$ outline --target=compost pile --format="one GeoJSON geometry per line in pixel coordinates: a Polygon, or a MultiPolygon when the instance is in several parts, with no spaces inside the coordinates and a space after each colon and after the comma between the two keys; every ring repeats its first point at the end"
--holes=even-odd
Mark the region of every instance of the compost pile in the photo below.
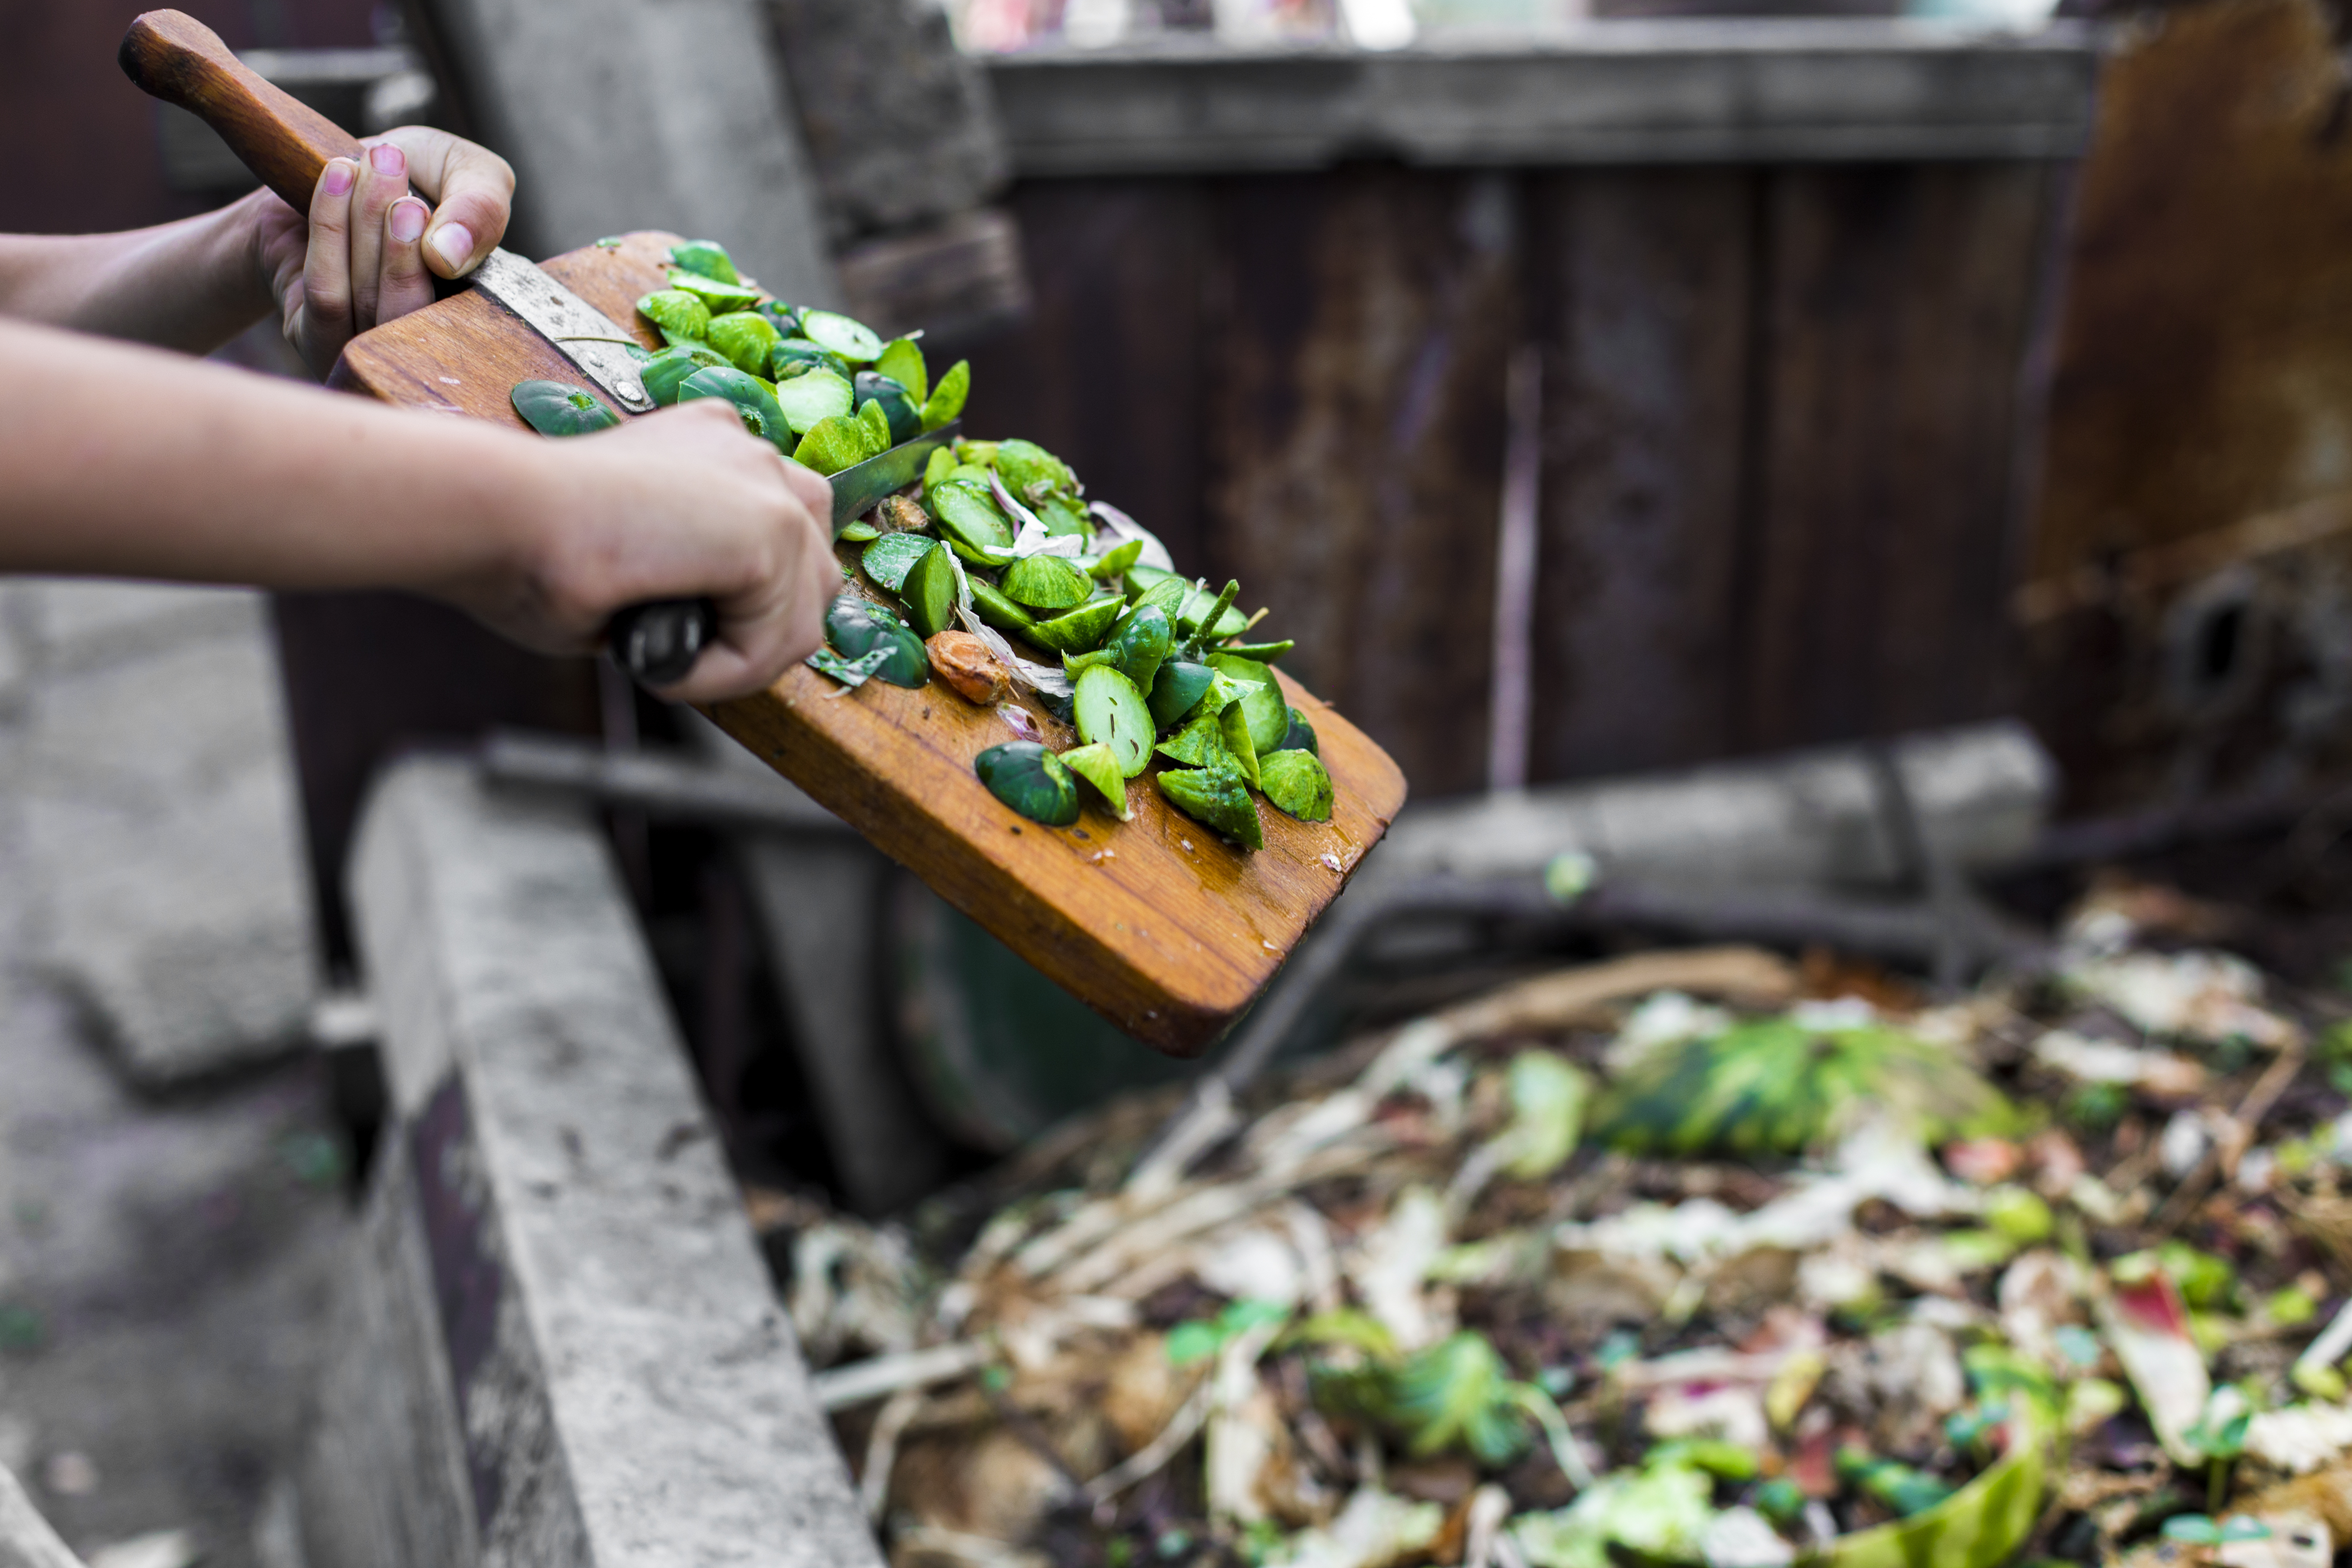
{"type": "Polygon", "coordinates": [[[1195,1102],[1172,1138],[1150,1138],[1171,1100],[1128,1102],[1047,1141],[1002,1178],[1003,1204],[947,1258],[801,1201],[755,1194],[754,1215],[791,1268],[784,1294],[866,1503],[897,1564],[1227,1563],[1379,1568],[1415,1563],[1976,1568],[2046,1560],[2322,1568],[2352,1535],[2352,1411],[2341,1363],[2352,1348],[2352,1005],[2328,994],[2293,994],[2233,957],[2181,942],[2179,896],[2122,884],[2078,909],[2047,972],[1991,981],[1958,1004],[1929,1006],[1886,977],[1737,948],[1642,955],[1533,980],[1338,1051],[1281,1086],[1195,1102]]]}

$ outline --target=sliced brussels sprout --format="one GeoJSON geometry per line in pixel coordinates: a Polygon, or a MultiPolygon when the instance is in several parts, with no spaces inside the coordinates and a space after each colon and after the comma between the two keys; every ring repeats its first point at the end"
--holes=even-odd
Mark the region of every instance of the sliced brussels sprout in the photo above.
{"type": "Polygon", "coordinates": [[[970,393],[971,374],[968,362],[959,361],[941,377],[932,390],[922,409],[922,421],[925,431],[941,429],[962,415],[970,393]]]}
{"type": "Polygon", "coordinates": [[[1091,579],[1063,557],[1039,554],[1021,559],[1006,569],[1000,586],[1008,597],[1034,610],[1064,610],[1081,605],[1092,595],[1094,586],[1091,579]]]}
{"type": "Polygon", "coordinates": [[[830,371],[845,382],[850,381],[854,374],[852,367],[841,357],[804,339],[786,338],[777,343],[772,353],[770,374],[780,383],[816,368],[830,371]]]}
{"type": "Polygon", "coordinates": [[[829,476],[856,466],[869,456],[865,428],[856,419],[846,416],[834,416],[821,420],[807,432],[791,455],[799,462],[822,475],[829,476]]]}
{"type": "Polygon", "coordinates": [[[1060,755],[1061,762],[1073,773],[1096,790],[1120,821],[1132,821],[1134,814],[1127,804],[1126,776],[1112,748],[1103,744],[1082,745],[1060,755]]]}
{"type": "Polygon", "coordinates": [[[1223,706],[1218,716],[1219,732],[1226,751],[1252,786],[1259,786],[1261,779],[1258,759],[1244,706],[1241,700],[1223,706]]]}
{"type": "Polygon", "coordinates": [[[696,295],[675,288],[648,293],[638,300],[635,309],[667,334],[697,341],[704,340],[713,319],[707,304],[696,295]]]}
{"type": "Polygon", "coordinates": [[[918,562],[937,546],[934,542],[919,533],[899,532],[878,536],[862,554],[860,564],[866,575],[880,586],[893,594],[900,593],[906,579],[918,562]]]}
{"type": "Polygon", "coordinates": [[[657,406],[672,406],[677,401],[683,382],[701,369],[728,366],[730,362],[720,353],[708,346],[682,345],[664,350],[646,362],[641,374],[647,395],[657,406]]]}
{"type": "Polygon", "coordinates": [[[1241,681],[1256,683],[1256,689],[1244,695],[1238,704],[1244,716],[1255,750],[1261,754],[1278,749],[1289,731],[1289,710],[1280,687],[1269,668],[1263,664],[1223,650],[1208,654],[1206,661],[1213,669],[1241,681]]]}
{"type": "Polygon", "coordinates": [[[929,680],[929,658],[923,644],[895,615],[855,592],[839,595],[828,610],[825,621],[827,641],[841,656],[852,661],[861,660],[878,647],[890,647],[895,655],[875,673],[890,684],[911,689],[923,687],[929,680]]]}
{"type": "Polygon", "coordinates": [[[1260,787],[1271,804],[1293,817],[1308,822],[1328,822],[1332,817],[1335,792],[1327,770],[1314,753],[1304,750],[1278,750],[1259,758],[1260,787]]]}
{"type": "Polygon", "coordinates": [[[730,256],[723,246],[709,240],[689,240],[672,247],[668,254],[669,260],[680,269],[729,285],[740,284],[740,280],[730,256]]]}
{"type": "Polygon", "coordinates": [[[899,383],[916,405],[918,420],[922,404],[929,398],[929,385],[928,368],[920,348],[915,339],[902,337],[887,344],[875,362],[874,370],[899,383]]]}
{"type": "Polygon", "coordinates": [[[1075,683],[1074,706],[1076,726],[1083,742],[1109,747],[1117,758],[1123,777],[1138,777],[1148,765],[1153,751],[1154,731],[1145,696],[1126,676],[1105,665],[1083,670],[1075,683]]]}
{"type": "Polygon", "coordinates": [[[748,374],[760,375],[770,369],[772,352],[781,339],[775,326],[757,312],[740,311],[713,318],[706,339],[710,346],[748,374]]]}
{"type": "Polygon", "coordinates": [[[746,429],[769,440],[782,450],[790,451],[792,436],[783,415],[767,384],[730,367],[707,367],[688,377],[679,385],[678,401],[683,403],[705,397],[722,398],[733,404],[746,429]]]}
{"type": "Polygon", "coordinates": [[[1173,645],[1168,616],[1155,605],[1129,611],[1115,626],[1105,647],[1111,664],[1145,693],[1152,692],[1160,670],[1173,645]]]}
{"type": "Polygon", "coordinates": [[[1039,646],[1067,655],[1083,655],[1098,648],[1118,617],[1122,603],[1114,596],[1097,599],[1062,615],[1037,621],[1028,637],[1039,646]]]}
{"type": "Polygon", "coordinates": [[[1188,770],[1165,770],[1157,776],[1161,793],[1180,810],[1253,851],[1264,847],[1263,827],[1244,779],[1237,770],[1228,764],[1188,770]]]}
{"type": "Polygon", "coordinates": [[[1078,820],[1080,809],[1074,776],[1056,756],[1036,742],[1015,741],[982,752],[974,760],[975,773],[996,798],[1021,816],[1049,826],[1069,826],[1078,820]]]}
{"type": "Polygon", "coordinates": [[[885,344],[880,336],[864,323],[845,315],[829,310],[809,310],[800,318],[803,333],[811,341],[855,364],[871,363],[882,353],[885,344]]]}
{"type": "Polygon", "coordinates": [[[1201,767],[1222,762],[1227,767],[1234,766],[1224,750],[1220,715],[1214,711],[1203,710],[1156,747],[1158,753],[1185,767],[1201,767]]]}
{"type": "Polygon", "coordinates": [[[995,467],[1014,494],[1034,506],[1050,495],[1072,491],[1076,479],[1066,464],[1034,443],[1018,438],[998,442],[995,467]]]}
{"type": "Polygon", "coordinates": [[[854,389],[846,380],[826,370],[814,370],[778,384],[774,396],[791,429],[803,437],[824,420],[850,416],[854,405],[854,389]]]}
{"type": "Polygon", "coordinates": [[[992,584],[975,577],[969,580],[974,612],[982,622],[998,630],[1034,642],[1036,623],[1025,609],[1006,598],[992,584]]]}
{"type": "Polygon", "coordinates": [[[760,290],[747,285],[728,282],[681,269],[673,269],[668,278],[668,289],[688,292],[702,300],[714,315],[753,310],[760,299],[760,290]]]}
{"type": "Polygon", "coordinates": [[[919,409],[907,388],[895,379],[874,371],[861,371],[855,379],[855,392],[860,412],[869,403],[877,404],[885,410],[891,445],[915,439],[922,434],[919,409]]]}
{"type": "Polygon", "coordinates": [[[567,437],[609,428],[620,423],[619,416],[585,389],[572,384],[545,380],[524,380],[512,388],[509,400],[520,416],[539,433],[551,437],[567,437]]]}
{"type": "Polygon", "coordinates": [[[940,485],[930,497],[930,509],[944,531],[975,548],[986,551],[1001,551],[1012,545],[1013,536],[1012,528],[986,492],[958,482],[940,485]]]}
{"type": "MultiPolygon", "coordinates": [[[[953,625],[958,597],[958,578],[952,559],[945,547],[935,544],[919,559],[905,578],[901,591],[914,630],[927,640],[953,625]]],[[[893,538],[920,537],[902,534],[893,538]]]]}
{"type": "Polygon", "coordinates": [[[1319,740],[1306,713],[1293,706],[1289,710],[1289,725],[1287,732],[1278,750],[1301,750],[1319,757],[1319,740]]]}
{"type": "Polygon", "coordinates": [[[1155,723],[1163,730],[1178,722],[1200,702],[1215,680],[1216,672],[1205,665],[1171,658],[1160,665],[1150,690],[1150,701],[1155,723]]]}

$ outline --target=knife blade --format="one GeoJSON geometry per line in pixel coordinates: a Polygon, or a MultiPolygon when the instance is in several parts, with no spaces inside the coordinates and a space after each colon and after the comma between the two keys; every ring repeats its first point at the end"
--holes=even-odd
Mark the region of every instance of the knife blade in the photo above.
{"type": "Polygon", "coordinates": [[[618,325],[526,258],[497,247],[467,280],[473,288],[499,302],[533,330],[630,414],[648,413],[656,407],[628,348],[635,341],[618,325]]]}

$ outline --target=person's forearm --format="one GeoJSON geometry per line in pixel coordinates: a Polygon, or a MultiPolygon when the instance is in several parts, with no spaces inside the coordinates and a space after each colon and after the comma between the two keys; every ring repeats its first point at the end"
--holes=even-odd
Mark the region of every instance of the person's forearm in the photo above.
{"type": "Polygon", "coordinates": [[[122,233],[73,237],[0,236],[0,315],[108,335],[188,353],[210,353],[259,319],[272,307],[267,281],[252,251],[253,231],[247,200],[212,213],[164,226],[122,233]]]}
{"type": "Polygon", "coordinates": [[[0,572],[104,574],[310,588],[389,585],[435,592],[509,571],[530,555],[571,482],[567,469],[535,438],[448,416],[406,412],[230,369],[12,322],[0,322],[0,572]]]}

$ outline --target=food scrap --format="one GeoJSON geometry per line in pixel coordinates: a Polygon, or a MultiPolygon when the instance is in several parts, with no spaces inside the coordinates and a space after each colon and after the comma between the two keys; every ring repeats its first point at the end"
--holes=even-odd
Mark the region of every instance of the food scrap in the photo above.
{"type": "MultiPolygon", "coordinates": [[[[2286,989],[2237,961],[2108,929],[2074,931],[2053,965],[1932,1006],[1893,983],[1847,986],[1753,949],[1650,954],[1544,976],[1383,1032],[1234,1099],[1199,1098],[1166,1130],[1174,1093],[1113,1104],[997,1178],[985,1203],[936,1203],[907,1229],[866,1226],[796,1198],[762,1197],[793,1320],[894,1563],[1251,1563],[1255,1568],[1400,1568],[1426,1562],[1535,1568],[1995,1567],[2011,1562],[2320,1568],[2352,1531],[2352,1005],[2286,989]]],[[[1068,799],[1066,774],[1021,785],[1068,799]]]]}

